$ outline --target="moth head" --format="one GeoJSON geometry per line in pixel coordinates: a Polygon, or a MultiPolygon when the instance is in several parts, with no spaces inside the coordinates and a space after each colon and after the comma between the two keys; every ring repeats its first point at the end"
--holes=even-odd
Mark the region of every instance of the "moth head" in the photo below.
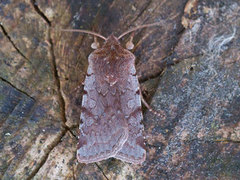
{"type": "MultiPolygon", "coordinates": [[[[109,47],[112,51],[113,50],[120,46],[119,38],[115,37],[112,33],[106,40],[104,44],[105,47],[109,47]]],[[[126,49],[131,50],[134,48],[134,45],[132,41],[133,39],[133,34],[132,34],[129,41],[126,43],[126,49]]]]}
{"type": "Polygon", "coordinates": [[[111,35],[107,38],[107,39],[104,44],[104,48],[105,47],[109,48],[109,50],[113,50],[117,49],[120,45],[120,43],[117,37],[116,38],[113,34],[111,35]]]}
{"type": "Polygon", "coordinates": [[[123,33],[118,37],[111,35],[107,38],[102,35],[95,32],[90,31],[86,30],[76,29],[62,29],[59,31],[72,32],[79,32],[93,35],[94,37],[94,41],[91,45],[92,48],[94,49],[98,49],[100,46],[97,40],[97,37],[103,39],[105,42],[105,44],[112,40],[119,43],[119,40],[126,35],[130,33],[132,33],[130,37],[130,39],[126,44],[126,49],[130,50],[134,48],[134,45],[132,41],[133,40],[133,36],[135,31],[143,28],[155,26],[158,26],[164,23],[160,22],[156,22],[156,23],[141,25],[142,26],[138,26],[123,33]]]}

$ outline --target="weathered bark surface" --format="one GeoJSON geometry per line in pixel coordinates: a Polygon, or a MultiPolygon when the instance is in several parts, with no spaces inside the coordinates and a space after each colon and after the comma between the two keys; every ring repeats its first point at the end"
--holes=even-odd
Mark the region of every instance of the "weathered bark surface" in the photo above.
{"type": "MultiPolygon", "coordinates": [[[[48,1],[20,1],[1,1],[0,10],[1,31],[0,36],[0,179],[158,179],[238,179],[240,175],[240,35],[240,2],[236,0],[199,1],[195,0],[176,0],[164,1],[154,0],[128,1],[116,0],[66,1],[62,0],[48,1]],[[134,41],[135,47],[133,51],[137,58],[136,65],[144,94],[154,109],[163,111],[166,115],[166,119],[160,119],[147,110],[144,111],[144,121],[147,150],[147,160],[141,165],[133,165],[112,159],[93,164],[77,164],[76,155],[77,133],[79,121],[82,90],[80,86],[84,79],[88,63],[87,58],[92,50],[90,46],[93,40],[91,36],[78,33],[67,33],[54,30],[60,28],[69,28],[93,30],[107,36],[112,33],[118,35],[132,27],[153,22],[162,22],[161,26],[142,30],[135,33],[134,41]]],[[[125,37],[123,44],[127,41],[125,37]]]]}

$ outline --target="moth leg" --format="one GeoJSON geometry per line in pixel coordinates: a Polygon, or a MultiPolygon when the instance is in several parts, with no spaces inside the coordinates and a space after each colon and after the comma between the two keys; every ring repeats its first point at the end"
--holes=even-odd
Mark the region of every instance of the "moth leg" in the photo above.
{"type": "Polygon", "coordinates": [[[155,115],[161,118],[165,119],[166,117],[165,113],[162,111],[161,112],[157,111],[156,111],[152,108],[151,107],[145,100],[143,96],[141,90],[140,93],[141,99],[143,103],[149,110],[151,112],[155,115]]]}
{"type": "MultiPolygon", "coordinates": [[[[69,92],[69,98],[72,105],[76,106],[77,109],[82,109],[78,107],[81,106],[82,97],[82,93],[84,89],[84,83],[82,83],[69,92]]],[[[71,110],[69,109],[71,111],[72,111],[72,107],[71,110]]]]}
{"type": "Polygon", "coordinates": [[[134,31],[132,34],[131,32],[130,40],[126,43],[126,47],[128,50],[132,50],[134,47],[134,45],[132,41],[134,36],[134,31]]]}
{"type": "Polygon", "coordinates": [[[98,49],[100,46],[98,40],[97,42],[97,38],[98,37],[94,36],[94,42],[91,44],[91,48],[94,49],[98,49]]]}
{"type": "Polygon", "coordinates": [[[74,88],[71,92],[71,94],[75,93],[79,93],[79,91],[83,91],[84,86],[84,82],[81,83],[81,84],[74,88]]]}

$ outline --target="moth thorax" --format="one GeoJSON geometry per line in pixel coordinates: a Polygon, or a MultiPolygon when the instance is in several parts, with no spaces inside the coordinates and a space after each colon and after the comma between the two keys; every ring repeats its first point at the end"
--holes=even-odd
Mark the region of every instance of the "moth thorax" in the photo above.
{"type": "Polygon", "coordinates": [[[113,45],[111,45],[111,50],[115,50],[115,46],[113,45]]]}
{"type": "Polygon", "coordinates": [[[105,79],[110,85],[111,86],[112,86],[116,84],[118,80],[119,79],[114,76],[114,75],[110,74],[112,75],[107,75],[106,74],[105,79]]]}

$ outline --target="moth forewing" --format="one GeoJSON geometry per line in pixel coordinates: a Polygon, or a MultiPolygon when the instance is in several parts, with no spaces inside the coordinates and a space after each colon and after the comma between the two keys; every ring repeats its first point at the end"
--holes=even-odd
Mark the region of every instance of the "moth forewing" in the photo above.
{"type": "Polygon", "coordinates": [[[81,119],[83,123],[80,126],[79,144],[77,154],[79,162],[90,163],[100,161],[111,157],[115,157],[124,161],[135,163],[141,163],[145,160],[146,152],[143,147],[142,140],[142,133],[143,127],[140,123],[142,119],[141,104],[141,100],[139,90],[139,84],[136,75],[135,64],[135,58],[132,53],[121,46],[117,38],[112,35],[107,39],[102,48],[97,49],[90,54],[88,72],[85,81],[84,93],[82,103],[82,108],[81,119]]]}
{"type": "MultiPolygon", "coordinates": [[[[86,30],[67,29],[63,29],[60,31],[80,32],[90,34],[95,36],[92,46],[96,50],[91,53],[88,58],[89,64],[87,75],[85,79],[84,93],[82,103],[82,110],[80,118],[82,120],[82,124],[80,124],[80,130],[77,154],[78,161],[82,163],[91,163],[96,162],[113,157],[130,163],[137,164],[143,163],[146,157],[146,151],[144,148],[144,140],[142,135],[143,127],[140,123],[143,118],[141,107],[141,96],[138,79],[136,75],[135,62],[135,56],[129,51],[120,45],[119,40],[125,35],[146,27],[157,26],[163,24],[163,22],[157,22],[136,27],[125,32],[117,38],[112,35],[107,38],[97,33],[86,30]],[[106,41],[101,49],[99,47],[96,36],[106,41]]],[[[132,36],[126,47],[131,50],[134,47],[132,43],[132,36]]],[[[150,110],[154,112],[151,108],[150,110]]]]}

